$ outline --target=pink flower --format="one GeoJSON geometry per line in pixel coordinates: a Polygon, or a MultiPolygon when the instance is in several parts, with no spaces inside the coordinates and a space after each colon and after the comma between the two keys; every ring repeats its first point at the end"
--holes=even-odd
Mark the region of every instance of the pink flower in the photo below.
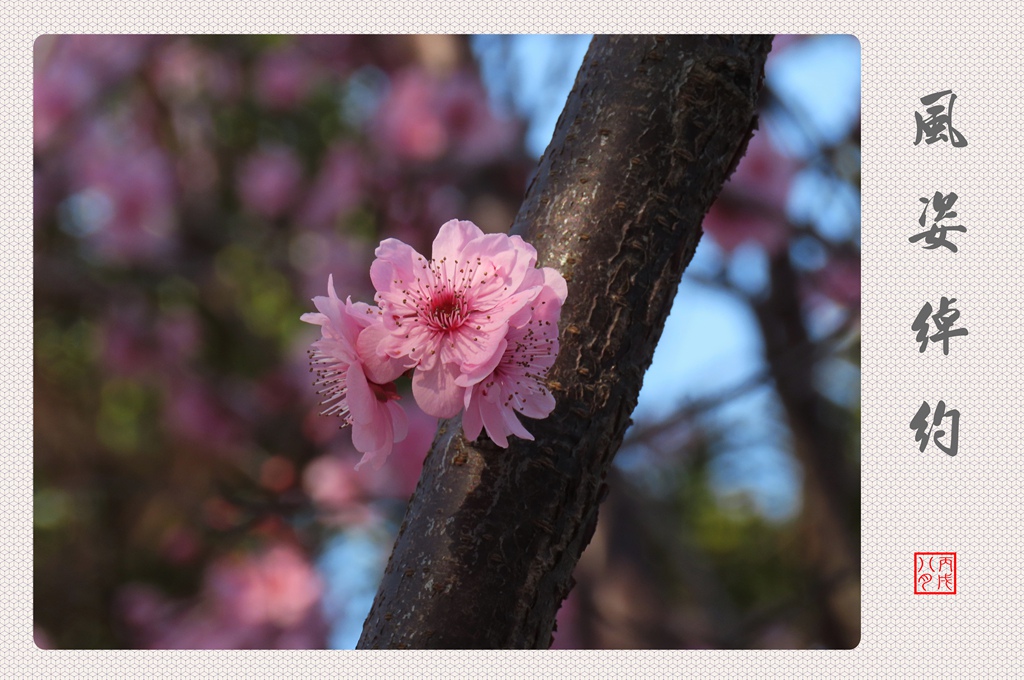
{"type": "Polygon", "coordinates": [[[511,322],[522,321],[520,312],[540,291],[539,285],[523,286],[529,272],[535,271],[536,251],[519,237],[502,234],[484,234],[473,222],[452,220],[443,225],[433,243],[432,257],[429,261],[405,243],[391,238],[380,243],[370,270],[387,335],[376,350],[383,355],[409,359],[407,365],[416,367],[413,379],[413,395],[424,412],[436,417],[451,417],[461,410],[466,388],[455,383],[462,373],[476,371],[493,361],[505,348],[505,337],[511,322]]]}
{"type": "Polygon", "coordinates": [[[42,36],[35,42],[34,113],[34,137],[39,149],[46,149],[53,145],[59,132],[74,132],[69,129],[75,118],[86,111],[104,89],[120,81],[137,70],[154,38],[150,36],[64,35],[60,36],[42,36]]]}
{"type": "Polygon", "coordinates": [[[463,374],[455,382],[466,387],[463,426],[467,438],[474,441],[484,427],[492,440],[500,446],[507,447],[507,435],[512,434],[528,440],[534,439],[515,415],[515,411],[532,418],[546,418],[554,408],[556,402],[545,384],[546,373],[554,363],[559,348],[557,322],[568,290],[564,279],[551,268],[534,271],[543,278],[543,286],[536,298],[529,303],[530,317],[521,324],[510,328],[505,339],[504,348],[495,364],[484,367],[485,377],[476,379],[472,374],[463,374]]]}
{"type": "Polygon", "coordinates": [[[467,72],[459,72],[444,80],[436,78],[421,70],[407,69],[392,77],[391,89],[381,103],[369,132],[376,143],[392,154],[411,161],[431,162],[447,155],[458,162],[469,165],[486,164],[512,151],[519,136],[519,127],[512,120],[496,117],[488,103],[487,93],[478,76],[467,72]]]}
{"type": "Polygon", "coordinates": [[[352,438],[354,447],[364,455],[357,468],[370,460],[379,468],[390,453],[395,442],[403,440],[407,433],[407,421],[403,409],[395,403],[399,398],[393,382],[406,368],[404,362],[377,354],[377,347],[386,336],[379,310],[363,303],[352,304],[350,297],[343,304],[337,296],[331,275],[328,282],[328,297],[319,296],[312,299],[319,312],[301,315],[303,321],[321,326],[322,338],[314,343],[310,356],[318,377],[316,384],[322,386],[324,415],[337,415],[353,427],[352,438]]]}

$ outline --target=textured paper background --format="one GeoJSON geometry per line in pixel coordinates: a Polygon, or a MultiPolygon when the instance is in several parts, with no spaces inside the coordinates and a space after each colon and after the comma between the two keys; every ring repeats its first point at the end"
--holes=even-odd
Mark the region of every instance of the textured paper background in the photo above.
{"type": "Polygon", "coordinates": [[[1016,304],[1023,283],[1014,259],[1021,254],[1019,157],[1024,132],[1016,117],[1024,71],[1017,31],[1018,14],[1007,1],[972,5],[948,2],[774,3],[496,3],[245,2],[129,3],[98,0],[82,4],[7,2],[0,61],[3,247],[0,251],[0,287],[4,294],[0,356],[0,426],[4,471],[0,494],[3,580],[0,621],[4,675],[12,677],[464,677],[662,677],[821,676],[854,677],[1007,676],[1024,658],[1020,644],[1024,608],[1019,605],[1023,467],[1017,445],[1023,404],[1013,371],[1023,319],[1016,304]],[[444,32],[677,32],[852,33],[862,41],[863,209],[862,642],[852,651],[463,652],[82,652],[37,650],[32,642],[32,178],[32,43],[39,34],[77,32],[261,33],[444,32]],[[920,212],[919,196],[956,191],[958,219],[969,230],[956,238],[959,253],[927,251],[908,243],[920,212]],[[931,447],[919,453],[907,424],[921,401],[941,400],[961,412],[960,453],[953,459],[931,447]],[[937,306],[940,296],[955,297],[970,336],[954,339],[949,357],[934,347],[920,355],[910,325],[925,301],[937,306]],[[957,93],[953,124],[968,139],[968,147],[913,145],[918,98],[948,88],[957,93]],[[942,598],[913,595],[913,552],[957,551],[959,594],[942,598]]]}

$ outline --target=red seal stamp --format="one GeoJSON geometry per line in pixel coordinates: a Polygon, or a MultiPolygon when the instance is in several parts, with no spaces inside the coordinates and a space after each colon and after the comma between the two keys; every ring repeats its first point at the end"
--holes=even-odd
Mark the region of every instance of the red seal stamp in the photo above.
{"type": "Polygon", "coordinates": [[[957,591],[957,554],[953,552],[914,552],[914,594],[944,594],[955,595],[957,591]]]}

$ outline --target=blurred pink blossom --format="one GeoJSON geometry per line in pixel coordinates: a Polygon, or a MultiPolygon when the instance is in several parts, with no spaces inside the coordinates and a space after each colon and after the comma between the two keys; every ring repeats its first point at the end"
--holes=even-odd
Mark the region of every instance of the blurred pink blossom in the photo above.
{"type": "Polygon", "coordinates": [[[201,91],[207,57],[203,48],[195,44],[192,39],[185,37],[175,40],[161,48],[154,56],[151,69],[155,86],[164,97],[170,99],[190,99],[196,97],[201,91]]]}
{"type": "Polygon", "coordinates": [[[163,376],[170,369],[181,369],[199,347],[199,324],[193,312],[184,309],[180,309],[160,314],[154,323],[141,306],[125,303],[113,308],[98,327],[99,359],[111,374],[136,378],[163,376]]]}
{"type": "Polygon", "coordinates": [[[485,164],[507,154],[514,148],[520,132],[517,125],[510,120],[498,118],[489,106],[487,94],[481,81],[467,73],[459,73],[444,84],[439,93],[440,115],[450,138],[455,159],[469,165],[485,164]]]}
{"type": "Polygon", "coordinates": [[[303,486],[306,492],[317,508],[322,518],[332,522],[343,524],[355,524],[368,520],[372,515],[372,511],[367,504],[367,495],[365,491],[362,476],[375,469],[371,467],[364,471],[356,472],[350,462],[337,455],[328,454],[316,458],[307,465],[303,473],[303,486]]]}
{"type": "Polygon", "coordinates": [[[34,121],[34,138],[37,148],[43,149],[48,148],[61,128],[90,101],[98,89],[95,78],[86,65],[62,59],[56,59],[35,74],[33,107],[34,121]]]}
{"type": "Polygon", "coordinates": [[[150,46],[160,41],[161,36],[143,35],[74,34],[56,37],[66,49],[63,55],[70,59],[88,64],[100,80],[106,83],[114,82],[136,71],[141,64],[150,46]]]}
{"type": "Polygon", "coordinates": [[[166,391],[163,415],[165,425],[171,434],[192,442],[198,442],[233,455],[238,453],[237,448],[244,439],[244,428],[240,418],[230,411],[216,393],[199,379],[185,375],[179,375],[170,381],[166,391]]]}
{"type": "Polygon", "coordinates": [[[757,243],[773,255],[785,247],[788,237],[785,209],[791,183],[800,166],[797,161],[779,153],[763,131],[754,134],[744,155],[730,179],[726,183],[719,197],[711,207],[703,222],[703,229],[725,252],[731,252],[744,243],[757,243]]]}
{"type": "Polygon", "coordinates": [[[255,213],[268,219],[280,217],[295,201],[302,179],[302,167],[298,158],[290,148],[278,145],[272,145],[259,149],[242,162],[237,178],[237,187],[242,202],[255,213]]]}
{"type": "Polygon", "coordinates": [[[297,48],[308,54],[310,58],[315,60],[321,67],[336,75],[347,75],[352,66],[353,59],[365,53],[355,47],[356,36],[316,34],[305,35],[295,36],[297,48]]]}
{"type": "Polygon", "coordinates": [[[220,609],[243,624],[254,625],[269,623],[285,628],[298,624],[318,602],[324,587],[319,576],[303,555],[295,548],[286,544],[278,544],[259,554],[221,560],[211,566],[206,583],[206,590],[220,609]]]}
{"type": "Polygon", "coordinates": [[[446,131],[437,106],[436,87],[425,73],[419,70],[409,69],[393,75],[389,93],[381,103],[370,129],[371,135],[381,147],[402,158],[419,161],[431,161],[437,159],[444,151],[448,142],[446,131]]]}
{"type": "Polygon", "coordinates": [[[200,598],[192,603],[174,603],[153,588],[140,584],[130,584],[121,588],[118,597],[118,610],[141,646],[157,649],[304,648],[321,648],[325,646],[327,626],[319,606],[324,587],[323,581],[305,556],[289,543],[277,543],[257,553],[224,557],[209,566],[200,598]]]}
{"type": "Polygon", "coordinates": [[[303,101],[316,83],[320,76],[318,65],[301,51],[294,48],[286,48],[264,54],[256,65],[253,76],[253,88],[256,99],[269,109],[284,110],[293,109],[303,101]]]}
{"type": "Polygon", "coordinates": [[[151,261],[167,254],[174,248],[177,228],[176,193],[173,168],[167,155],[154,145],[140,129],[106,121],[93,126],[72,150],[69,160],[72,188],[76,191],[73,212],[77,231],[96,254],[110,261],[120,263],[151,261]]]}
{"type": "Polygon", "coordinates": [[[310,190],[298,218],[302,225],[316,229],[325,229],[336,225],[339,219],[358,206],[362,198],[364,166],[366,162],[353,147],[339,145],[328,152],[319,173],[310,190]]]}
{"type": "Polygon", "coordinates": [[[184,37],[175,40],[162,47],[153,57],[151,69],[152,77],[157,90],[168,100],[189,100],[205,93],[218,100],[233,101],[242,93],[242,71],[237,62],[224,53],[214,52],[196,43],[192,38],[184,37]]]}
{"type": "Polygon", "coordinates": [[[151,36],[67,35],[38,37],[35,48],[34,95],[34,139],[40,149],[48,148],[59,131],[90,104],[101,90],[138,67],[150,43],[155,39],[151,36]]]}
{"type": "Polygon", "coordinates": [[[470,165],[486,163],[510,152],[514,146],[520,131],[514,122],[496,117],[489,105],[486,92],[478,77],[465,73],[460,73],[441,81],[418,69],[407,69],[392,76],[391,90],[382,101],[370,132],[378,145],[401,158],[426,162],[433,161],[448,153],[456,161],[470,165]]]}

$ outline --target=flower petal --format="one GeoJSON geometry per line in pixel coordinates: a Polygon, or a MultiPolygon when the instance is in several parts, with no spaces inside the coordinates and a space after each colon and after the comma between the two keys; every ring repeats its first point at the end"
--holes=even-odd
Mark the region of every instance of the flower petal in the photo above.
{"type": "Polygon", "coordinates": [[[479,387],[475,387],[466,391],[466,406],[462,421],[464,434],[468,441],[475,441],[479,436],[483,426],[483,422],[480,413],[480,398],[478,393],[479,387]]]}
{"type": "Polygon", "coordinates": [[[527,243],[519,235],[514,235],[509,238],[511,246],[517,254],[516,262],[513,268],[509,273],[509,277],[512,284],[515,288],[519,288],[528,272],[535,271],[535,267],[537,260],[537,251],[533,246],[527,243]]]}
{"type": "Polygon", "coordinates": [[[549,267],[545,267],[540,269],[544,277],[544,286],[550,288],[557,299],[562,303],[566,300],[568,295],[567,284],[563,276],[555,269],[549,267]]]}
{"type": "Polygon", "coordinates": [[[383,292],[391,290],[397,285],[408,285],[415,281],[416,275],[426,263],[426,259],[407,244],[397,239],[389,238],[381,242],[375,251],[376,258],[371,265],[370,272],[371,280],[377,292],[383,292]]]}
{"type": "Polygon", "coordinates": [[[524,427],[511,408],[506,407],[501,409],[501,414],[509,433],[530,441],[534,440],[533,435],[528,431],[524,427]]]}
{"type": "Polygon", "coordinates": [[[390,453],[392,433],[389,422],[387,427],[381,427],[381,423],[353,423],[352,434],[353,446],[359,451],[365,454],[373,454],[374,458],[379,455],[382,459],[390,453]]]}
{"type": "Polygon", "coordinates": [[[525,396],[522,406],[517,411],[530,418],[541,419],[548,417],[554,409],[556,403],[552,394],[545,389],[543,392],[534,392],[525,396]]]}
{"type": "Polygon", "coordinates": [[[384,327],[382,323],[376,323],[363,329],[359,335],[356,344],[356,348],[359,359],[369,380],[378,384],[383,384],[394,381],[408,368],[410,362],[389,357],[379,351],[382,346],[386,347],[385,341],[390,338],[390,334],[384,327]]]}
{"type": "Polygon", "coordinates": [[[463,259],[463,251],[467,243],[476,238],[484,235],[483,231],[471,221],[451,220],[442,225],[432,244],[431,258],[437,262],[444,258],[452,261],[463,259]]]}
{"type": "MultiPolygon", "coordinates": [[[[379,427],[375,425],[353,423],[353,446],[365,456],[354,466],[357,470],[364,464],[369,462],[376,469],[380,469],[386,459],[390,454],[393,447],[392,431],[390,422],[385,422],[386,427],[379,427]]],[[[384,418],[391,418],[384,408],[385,413],[384,418]]]]}
{"type": "Polygon", "coordinates": [[[503,448],[508,448],[507,434],[504,419],[501,412],[504,407],[501,402],[492,402],[485,400],[480,400],[480,414],[485,428],[492,441],[503,448]]]}
{"type": "Polygon", "coordinates": [[[354,424],[370,424],[377,416],[377,400],[370,387],[361,366],[357,363],[353,363],[349,368],[346,375],[348,406],[354,424]]]}
{"type": "Polygon", "coordinates": [[[392,425],[393,441],[397,443],[403,441],[407,437],[409,427],[407,415],[397,400],[390,400],[385,404],[385,408],[389,411],[392,425]]]}
{"type": "Polygon", "coordinates": [[[318,312],[311,312],[309,313],[305,313],[300,316],[300,320],[304,322],[321,326],[330,321],[327,316],[318,312]]]}
{"type": "Polygon", "coordinates": [[[417,368],[413,376],[412,384],[414,398],[421,409],[429,415],[441,418],[448,418],[454,416],[461,410],[464,397],[464,389],[455,383],[460,373],[457,365],[440,362],[436,362],[432,369],[426,370],[421,367],[417,368]]]}
{"type": "Polygon", "coordinates": [[[456,380],[456,384],[464,387],[468,387],[479,382],[491,374],[501,361],[507,347],[507,339],[502,337],[493,351],[490,358],[478,364],[471,364],[467,363],[462,366],[462,373],[456,380]]]}

